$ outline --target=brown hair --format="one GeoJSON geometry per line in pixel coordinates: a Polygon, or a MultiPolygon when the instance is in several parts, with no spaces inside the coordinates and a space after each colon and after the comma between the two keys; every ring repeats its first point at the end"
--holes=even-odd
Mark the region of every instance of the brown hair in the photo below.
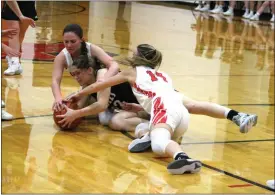
{"type": "Polygon", "coordinates": [[[160,66],[162,61],[162,53],[156,49],[152,46],[148,44],[141,44],[137,46],[137,54],[133,54],[135,55],[131,58],[127,58],[123,60],[120,60],[121,63],[127,65],[129,65],[133,67],[140,66],[145,66],[154,69],[160,66]]]}
{"type": "Polygon", "coordinates": [[[72,64],[72,66],[74,66],[79,69],[87,69],[91,67],[94,71],[96,77],[96,75],[98,70],[102,68],[103,68],[99,61],[95,58],[91,57],[89,57],[86,55],[81,55],[75,59],[72,64]]]}
{"type": "Polygon", "coordinates": [[[63,35],[68,32],[72,32],[76,34],[80,39],[82,39],[80,51],[81,51],[81,55],[87,55],[88,52],[85,41],[83,39],[83,29],[79,26],[81,25],[75,24],[68,24],[68,26],[67,24],[63,30],[63,35]]]}

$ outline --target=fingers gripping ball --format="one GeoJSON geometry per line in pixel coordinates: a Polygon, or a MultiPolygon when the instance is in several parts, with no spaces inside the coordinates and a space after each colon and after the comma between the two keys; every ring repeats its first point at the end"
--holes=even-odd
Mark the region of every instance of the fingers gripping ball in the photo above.
{"type": "MultiPolygon", "coordinates": [[[[62,120],[62,118],[58,118],[55,116],[59,115],[63,115],[67,113],[66,108],[64,108],[60,111],[54,111],[53,116],[55,124],[62,130],[70,130],[74,129],[81,123],[82,119],[83,118],[78,118],[73,121],[70,126],[69,128],[68,126],[62,127],[63,123],[60,123],[58,122],[62,120]]],[[[67,107],[71,109],[76,110],[78,109],[78,106],[76,102],[71,102],[63,101],[62,103],[66,105],[67,107]]]]}

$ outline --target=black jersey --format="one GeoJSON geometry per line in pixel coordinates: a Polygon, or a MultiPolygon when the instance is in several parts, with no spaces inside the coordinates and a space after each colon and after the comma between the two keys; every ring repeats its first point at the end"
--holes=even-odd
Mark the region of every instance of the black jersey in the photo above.
{"type": "MultiPolygon", "coordinates": [[[[139,103],[136,98],[132,91],[132,89],[129,83],[127,82],[125,82],[111,87],[111,91],[109,99],[108,108],[113,110],[116,109],[122,109],[121,105],[122,105],[123,102],[140,104],[139,103]]],[[[97,97],[96,93],[92,94],[91,94],[96,100],[97,98],[97,97]]]]}
{"type": "Polygon", "coordinates": [[[132,103],[134,103],[139,104],[139,103],[136,98],[132,91],[132,89],[129,83],[127,82],[123,83],[120,83],[122,84],[116,85],[111,87],[111,93],[110,95],[108,108],[113,109],[122,109],[121,105],[122,105],[123,102],[132,103]]]}

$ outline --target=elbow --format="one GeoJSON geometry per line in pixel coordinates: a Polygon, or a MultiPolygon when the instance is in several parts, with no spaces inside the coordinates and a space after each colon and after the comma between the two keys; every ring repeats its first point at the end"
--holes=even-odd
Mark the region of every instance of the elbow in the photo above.
{"type": "Polygon", "coordinates": [[[117,62],[115,61],[114,60],[111,66],[112,68],[113,66],[113,70],[117,73],[119,72],[119,66],[117,62]]]}

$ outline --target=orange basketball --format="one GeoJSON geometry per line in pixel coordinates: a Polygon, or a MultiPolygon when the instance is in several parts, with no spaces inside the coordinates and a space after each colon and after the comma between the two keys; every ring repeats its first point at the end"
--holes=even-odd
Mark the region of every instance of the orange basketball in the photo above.
{"type": "MultiPolygon", "coordinates": [[[[62,115],[66,113],[66,109],[64,108],[60,111],[54,111],[53,116],[55,123],[61,130],[71,130],[75,128],[81,123],[82,119],[83,118],[78,118],[74,121],[71,123],[70,127],[66,126],[67,127],[62,127],[62,124],[58,123],[58,122],[62,120],[62,118],[58,118],[55,116],[60,115],[62,115]]],[[[63,104],[67,105],[67,107],[74,110],[78,109],[78,107],[77,103],[71,102],[63,101],[63,104]]]]}

